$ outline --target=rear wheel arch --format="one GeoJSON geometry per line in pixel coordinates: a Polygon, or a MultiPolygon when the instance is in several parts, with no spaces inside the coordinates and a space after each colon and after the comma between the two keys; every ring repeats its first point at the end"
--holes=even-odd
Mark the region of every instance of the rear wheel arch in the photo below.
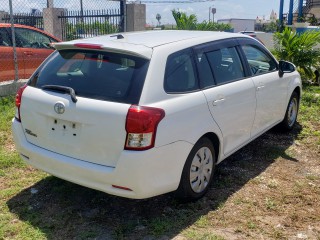
{"type": "Polygon", "coordinates": [[[208,132],[201,137],[199,139],[195,144],[191,150],[185,162],[182,173],[180,177],[180,181],[179,186],[175,193],[177,198],[183,201],[193,201],[198,199],[204,195],[208,190],[212,181],[214,173],[215,166],[218,160],[219,154],[220,142],[218,136],[212,132],[208,132]],[[192,176],[192,171],[196,176],[198,173],[197,180],[193,183],[200,182],[199,186],[203,185],[204,187],[199,190],[196,185],[192,184],[192,176]],[[195,156],[199,157],[200,162],[203,166],[196,169],[193,169],[194,166],[198,166],[198,164],[193,165],[195,161],[198,161],[195,156]],[[203,159],[200,154],[198,155],[199,151],[205,151],[203,159]]]}
{"type": "Polygon", "coordinates": [[[211,132],[207,132],[209,133],[204,134],[198,141],[203,138],[208,138],[212,143],[214,147],[215,151],[215,157],[216,161],[218,161],[220,152],[220,140],[218,136],[215,133],[211,132]]]}

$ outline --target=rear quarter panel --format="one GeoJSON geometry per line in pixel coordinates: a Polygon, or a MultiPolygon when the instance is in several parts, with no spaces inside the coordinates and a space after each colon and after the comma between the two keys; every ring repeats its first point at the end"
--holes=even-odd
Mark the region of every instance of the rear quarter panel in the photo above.
{"type": "MultiPolygon", "coordinates": [[[[176,43],[154,48],[153,54],[140,100],[140,105],[156,107],[164,109],[165,113],[165,117],[159,124],[156,139],[155,146],[158,147],[174,143],[174,142],[183,141],[190,143],[193,145],[205,134],[211,132],[216,134],[220,140],[222,139],[222,135],[218,126],[214,121],[211,116],[204,93],[200,90],[198,91],[180,94],[169,94],[164,91],[164,79],[166,63],[168,56],[172,53],[189,47],[179,43],[176,43]]],[[[189,150],[190,152],[192,147],[191,146],[189,150]]]]}

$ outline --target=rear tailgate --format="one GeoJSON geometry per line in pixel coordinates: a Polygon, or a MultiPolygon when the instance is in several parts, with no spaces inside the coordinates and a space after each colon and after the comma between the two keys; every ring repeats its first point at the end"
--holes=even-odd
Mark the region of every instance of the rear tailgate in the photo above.
{"type": "Polygon", "coordinates": [[[125,121],[130,104],[112,102],[80,97],[77,97],[77,103],[71,101],[70,95],[56,92],[48,91],[29,86],[25,89],[20,110],[21,116],[21,120],[27,141],[39,147],[70,157],[106,166],[115,166],[124,146],[126,138],[125,121]],[[62,114],[56,112],[55,107],[57,103],[65,108],[62,114]]]}

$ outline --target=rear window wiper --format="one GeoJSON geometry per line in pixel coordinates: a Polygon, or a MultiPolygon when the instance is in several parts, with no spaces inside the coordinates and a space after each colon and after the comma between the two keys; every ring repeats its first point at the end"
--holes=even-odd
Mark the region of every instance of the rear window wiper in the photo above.
{"type": "Polygon", "coordinates": [[[71,96],[71,100],[75,103],[77,102],[77,100],[75,92],[73,88],[64,86],[56,85],[44,85],[40,88],[43,90],[50,90],[62,92],[67,93],[71,96]]]}

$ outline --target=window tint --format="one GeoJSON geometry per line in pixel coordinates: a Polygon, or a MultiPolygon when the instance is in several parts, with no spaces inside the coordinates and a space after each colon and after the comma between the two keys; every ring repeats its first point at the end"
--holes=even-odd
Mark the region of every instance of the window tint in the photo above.
{"type": "Polygon", "coordinates": [[[0,28],[0,47],[3,46],[12,46],[12,44],[8,33],[6,29],[4,28],[0,28]]]}
{"type": "Polygon", "coordinates": [[[96,99],[135,104],[138,104],[140,97],[148,66],[149,61],[141,58],[120,54],[101,52],[88,51],[64,50],[65,51],[56,52],[44,63],[30,81],[29,85],[40,88],[44,85],[59,85],[73,88],[78,96],[96,99]]]}
{"type": "Polygon", "coordinates": [[[15,30],[17,38],[17,42],[19,47],[28,48],[48,49],[50,49],[50,43],[52,42],[56,42],[55,40],[41,33],[28,29],[20,28],[16,28],[15,30]]]}
{"type": "Polygon", "coordinates": [[[197,56],[196,60],[197,60],[198,73],[200,81],[200,86],[201,88],[205,88],[210,87],[215,85],[215,82],[213,77],[211,68],[208,61],[206,54],[202,53],[199,53],[197,56]]]}
{"type": "Polygon", "coordinates": [[[224,48],[210,52],[206,53],[209,62],[216,82],[217,84],[221,84],[243,78],[244,76],[244,70],[240,59],[236,49],[234,48],[236,47],[231,47],[229,48],[224,48]]]}
{"type": "Polygon", "coordinates": [[[263,74],[277,70],[277,64],[274,59],[256,46],[246,45],[245,44],[242,48],[247,59],[252,73],[254,75],[258,75],[263,74]]]}
{"type": "Polygon", "coordinates": [[[197,84],[194,72],[194,69],[192,61],[192,54],[191,50],[185,50],[180,52],[173,54],[169,56],[166,64],[165,77],[164,87],[166,92],[171,93],[178,93],[191,91],[197,89],[197,84]]]}

